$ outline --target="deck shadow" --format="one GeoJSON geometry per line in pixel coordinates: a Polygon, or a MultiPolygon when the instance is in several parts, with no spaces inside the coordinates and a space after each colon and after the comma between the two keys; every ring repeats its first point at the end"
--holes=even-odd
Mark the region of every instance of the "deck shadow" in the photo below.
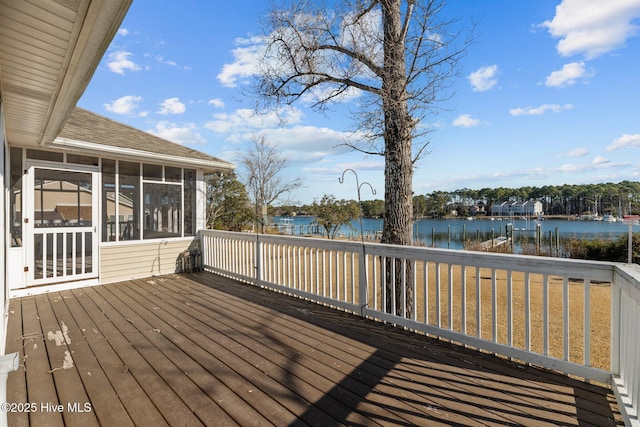
{"type": "MultiPolygon", "coordinates": [[[[280,293],[237,282],[227,278],[207,274],[189,275],[190,279],[216,290],[303,322],[359,344],[354,351],[355,362],[350,360],[352,369],[325,391],[322,397],[313,403],[310,413],[331,406],[332,402],[344,400],[347,393],[349,409],[337,408],[331,413],[335,419],[333,425],[358,425],[359,416],[384,425],[416,425],[423,423],[455,425],[491,424],[538,425],[576,424],[585,425],[621,425],[621,419],[610,390],[559,374],[435,339],[280,293]],[[373,407],[384,409],[383,413],[367,410],[373,407]]],[[[329,354],[336,348],[340,354],[336,357],[344,359],[342,343],[337,342],[334,347],[328,346],[322,350],[329,354]]],[[[268,335],[271,325],[267,322],[260,328],[260,332],[268,335]]]]}
{"type": "Polygon", "coordinates": [[[202,272],[194,274],[174,274],[11,300],[6,351],[20,351],[23,366],[9,377],[8,402],[43,401],[63,404],[90,401],[93,409],[86,420],[79,414],[10,414],[10,425],[116,425],[120,426],[201,425],[355,426],[374,425],[570,425],[593,426],[622,424],[611,390],[458,346],[298,298],[202,272]],[[59,369],[67,351],[75,364],[69,369],[59,369]],[[70,339],[58,342],[47,337],[59,331],[70,339]]]}

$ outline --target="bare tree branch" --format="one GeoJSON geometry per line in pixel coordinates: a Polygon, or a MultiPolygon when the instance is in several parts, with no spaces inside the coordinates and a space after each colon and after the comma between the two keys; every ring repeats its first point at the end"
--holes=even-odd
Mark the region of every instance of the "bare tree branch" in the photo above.
{"type": "Polygon", "coordinates": [[[344,140],[344,145],[367,154],[385,155],[385,220],[382,239],[385,243],[410,244],[412,237],[412,176],[417,161],[427,153],[428,136],[433,130],[428,124],[430,117],[442,108],[441,103],[452,96],[449,90],[452,78],[458,74],[458,61],[464,55],[466,43],[460,48],[456,46],[458,32],[449,33],[456,21],[442,20],[444,0],[335,0],[333,9],[326,8],[321,0],[314,1],[280,0],[281,7],[272,7],[265,37],[265,52],[255,90],[263,108],[293,103],[302,99],[322,111],[330,105],[344,102],[346,96],[356,93],[357,108],[353,113],[358,134],[364,135],[360,144],[344,140]]]}
{"type": "Polygon", "coordinates": [[[268,206],[278,200],[283,195],[300,187],[302,183],[299,178],[285,182],[280,175],[288,164],[287,159],[278,151],[276,147],[269,144],[265,137],[255,137],[253,140],[254,145],[252,149],[240,157],[240,162],[244,168],[243,180],[245,185],[248,190],[249,197],[255,207],[255,212],[260,213],[263,206],[268,206]]]}

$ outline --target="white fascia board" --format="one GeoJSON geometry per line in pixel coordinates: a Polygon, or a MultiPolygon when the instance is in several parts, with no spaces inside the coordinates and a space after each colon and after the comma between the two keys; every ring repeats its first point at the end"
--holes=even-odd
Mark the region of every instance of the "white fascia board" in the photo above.
{"type": "Polygon", "coordinates": [[[236,165],[223,161],[211,161],[163,154],[139,150],[106,145],[57,137],[49,147],[86,154],[92,154],[101,156],[110,155],[119,158],[124,158],[129,159],[134,158],[140,161],[152,162],[155,161],[164,164],[176,164],[196,168],[201,168],[206,171],[231,171],[235,169],[236,165]]]}
{"type": "Polygon", "coordinates": [[[72,110],[88,85],[103,56],[120,26],[133,0],[92,0],[79,2],[81,6],[81,13],[76,18],[75,30],[66,52],[61,77],[55,88],[48,114],[45,120],[39,144],[46,145],[58,135],[66,122],[72,110]]]}

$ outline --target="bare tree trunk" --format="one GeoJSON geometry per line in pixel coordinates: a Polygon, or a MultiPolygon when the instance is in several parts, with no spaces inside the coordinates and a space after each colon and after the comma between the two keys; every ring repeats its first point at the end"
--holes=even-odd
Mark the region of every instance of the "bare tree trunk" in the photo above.
{"type": "MultiPolygon", "coordinates": [[[[351,88],[362,92],[361,112],[357,114],[360,129],[366,137],[358,142],[359,148],[352,142],[345,139],[345,145],[368,154],[385,155],[385,219],[382,242],[397,245],[410,245],[412,241],[413,196],[412,181],[414,163],[420,158],[428,142],[423,139],[430,131],[428,127],[417,129],[418,124],[429,114],[437,101],[447,99],[448,80],[457,73],[457,61],[465,51],[450,48],[457,37],[444,29],[454,21],[438,20],[437,16],[443,7],[441,0],[391,0],[349,1],[341,2],[290,1],[281,9],[274,7],[269,15],[264,57],[260,64],[255,91],[265,101],[263,107],[288,105],[310,96],[315,99],[313,108],[324,112],[332,104],[345,101],[344,96],[351,88]],[[326,9],[328,3],[339,6],[340,13],[326,9]],[[419,142],[418,150],[412,150],[413,137],[419,142]],[[378,25],[380,12],[382,16],[382,40],[378,25]],[[384,147],[380,147],[380,139],[384,140],[384,147]]],[[[386,271],[398,273],[387,277],[387,284],[394,284],[386,291],[388,312],[413,316],[413,264],[402,262],[386,271]],[[400,304],[402,294],[406,296],[406,304],[391,306],[391,296],[400,304]]]]}
{"type": "MultiPolygon", "coordinates": [[[[385,218],[382,239],[383,243],[402,245],[412,244],[412,180],[413,170],[411,145],[412,141],[412,120],[408,111],[406,87],[407,78],[406,73],[403,26],[401,20],[401,0],[387,0],[382,2],[383,8],[384,46],[383,102],[385,126],[384,132],[385,148],[385,218]]],[[[398,315],[402,314],[402,293],[404,284],[406,295],[406,316],[412,317],[413,298],[412,271],[410,262],[403,269],[401,260],[396,260],[395,277],[392,277],[391,260],[387,260],[387,288],[386,292],[387,312],[394,312],[398,315]],[[391,307],[393,287],[391,283],[395,283],[395,307],[391,307]]]]}

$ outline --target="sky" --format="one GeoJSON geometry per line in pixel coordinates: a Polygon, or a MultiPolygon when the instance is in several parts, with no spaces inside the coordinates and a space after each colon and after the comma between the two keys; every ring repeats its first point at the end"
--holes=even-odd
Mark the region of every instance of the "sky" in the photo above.
{"type": "MultiPolygon", "coordinates": [[[[439,105],[438,111],[424,120],[431,129],[427,154],[415,167],[413,186],[415,195],[462,189],[580,184],[640,180],[640,0],[448,0],[443,13],[455,18],[464,29],[474,27],[474,40],[459,63],[461,72],[451,80],[450,98],[439,105]]],[[[283,180],[301,179],[302,187],[283,197],[281,203],[307,204],[329,193],[340,199],[357,199],[356,176],[348,171],[342,184],[338,180],[348,168],[356,171],[359,183],[369,183],[376,192],[361,184],[361,200],[384,199],[384,158],[347,149],[342,143],[356,128],[346,112],[357,102],[357,94],[324,114],[313,110],[303,101],[277,114],[256,115],[253,109],[255,100],[246,94],[256,74],[255,62],[260,52],[263,20],[268,3],[261,0],[207,1],[135,0],[78,105],[106,117],[236,164],[257,138],[263,137],[287,159],[289,165],[280,172],[283,180]]]]}

